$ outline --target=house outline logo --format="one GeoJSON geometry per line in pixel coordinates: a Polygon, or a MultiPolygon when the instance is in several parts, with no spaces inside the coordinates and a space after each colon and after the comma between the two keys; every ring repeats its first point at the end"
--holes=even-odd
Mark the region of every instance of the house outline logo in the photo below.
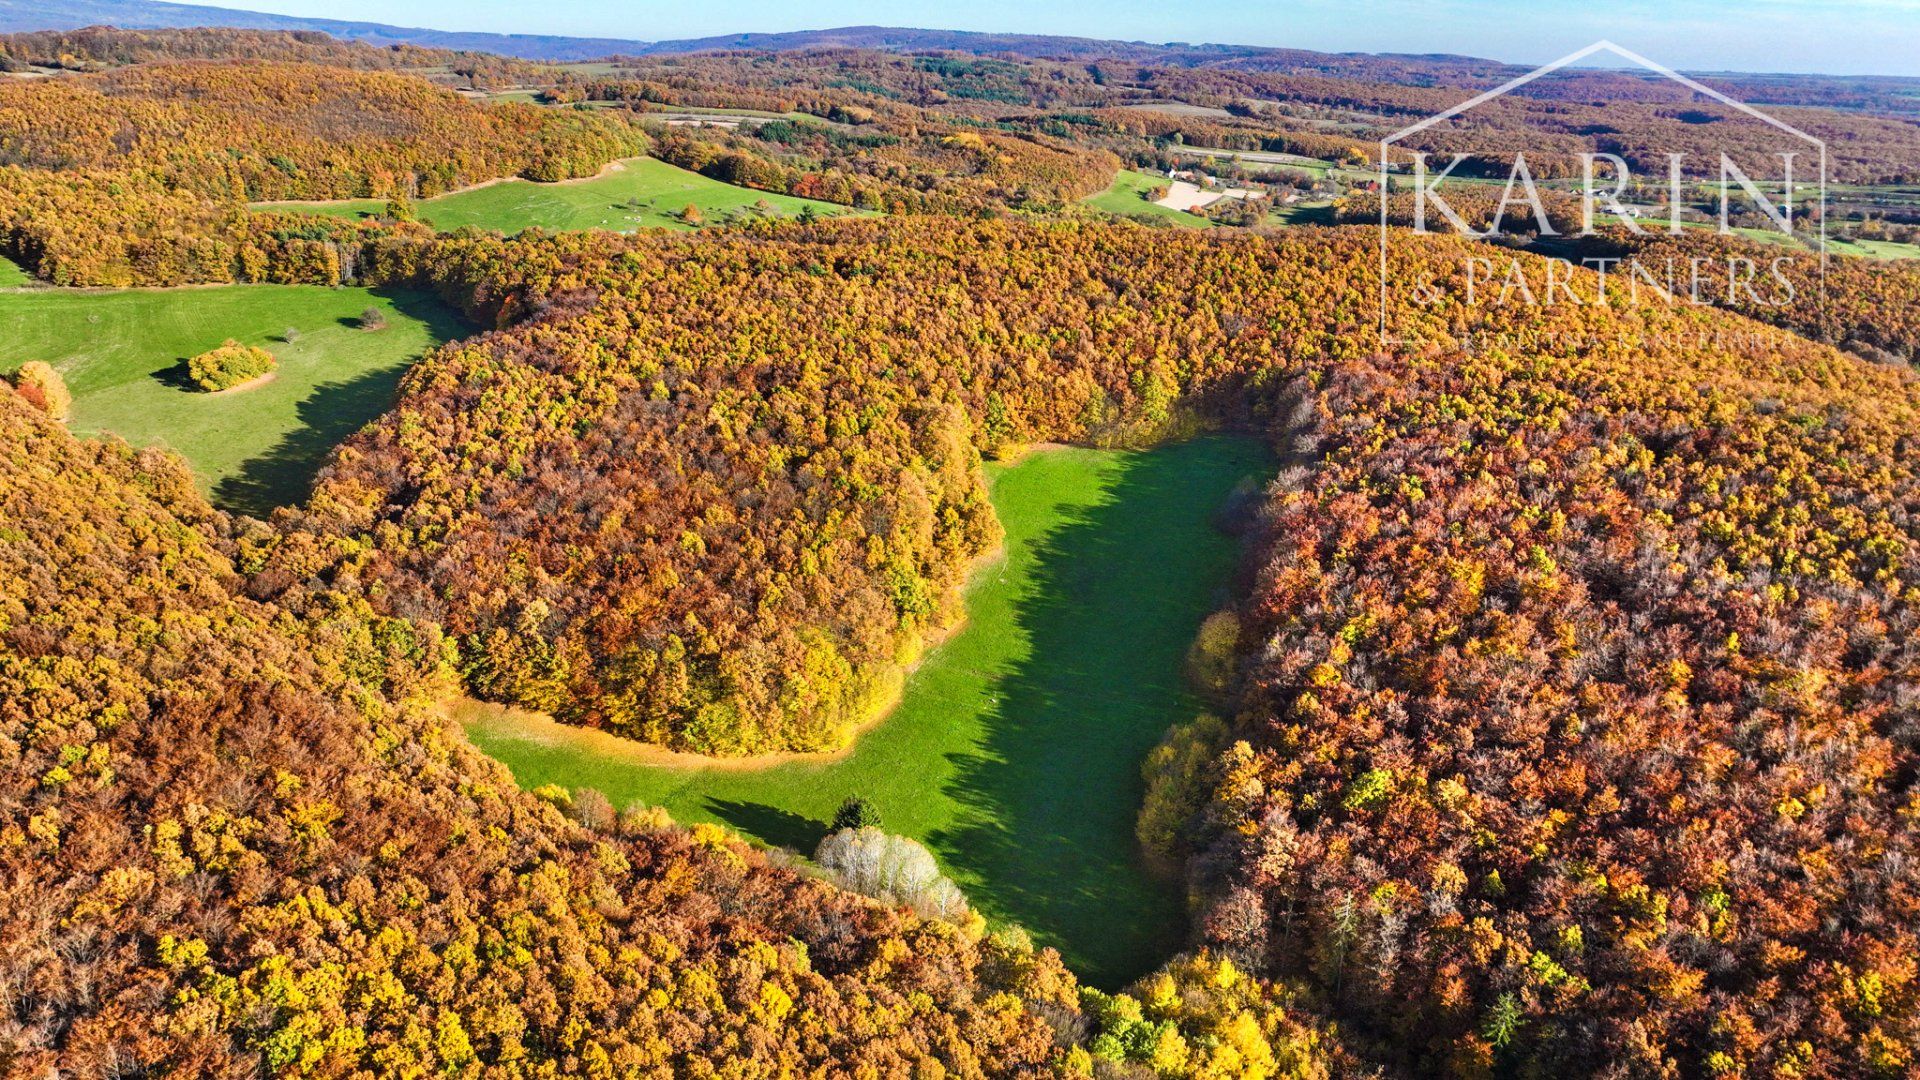
{"type": "Polygon", "coordinates": [[[1378,192],[1380,207],[1379,247],[1380,261],[1379,326],[1383,346],[1402,344],[1402,340],[1390,338],[1387,331],[1389,206],[1387,197],[1389,177],[1388,149],[1402,139],[1460,115],[1598,53],[1608,53],[1683,86],[1696,93],[1760,121],[1818,149],[1819,164],[1818,186],[1820,211],[1817,250],[1823,324],[1828,263],[1827,225],[1828,185],[1828,155],[1826,142],[1757,108],[1717,90],[1686,75],[1604,38],[1579,50],[1538,67],[1448,109],[1394,132],[1379,141],[1379,169],[1378,192]]]}

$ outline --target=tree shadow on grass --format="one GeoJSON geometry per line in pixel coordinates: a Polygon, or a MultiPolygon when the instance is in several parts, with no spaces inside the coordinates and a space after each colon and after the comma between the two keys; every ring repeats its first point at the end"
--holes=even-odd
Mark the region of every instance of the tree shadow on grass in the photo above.
{"type": "MultiPolygon", "coordinates": [[[[399,381],[419,356],[399,358],[391,365],[335,381],[320,383],[296,407],[299,424],[264,454],[244,462],[239,473],[214,485],[213,502],[223,509],[264,518],[276,507],[299,504],[308,497],[315,477],[335,447],[391,407],[399,381]]],[[[390,300],[398,313],[425,323],[435,343],[450,341],[473,331],[454,311],[427,294],[406,290],[376,290],[376,294],[390,300]]],[[[358,319],[342,320],[357,327],[358,319]]]]}
{"type": "Polygon", "coordinates": [[[776,846],[790,848],[802,854],[811,856],[828,830],[827,824],[787,810],[765,804],[746,801],[708,798],[707,811],[738,829],[776,846]]]}
{"type": "Polygon", "coordinates": [[[170,389],[185,392],[200,392],[202,388],[193,382],[190,373],[190,362],[188,358],[182,357],[173,365],[153,371],[150,376],[153,380],[170,389]]]}
{"type": "Polygon", "coordinates": [[[1180,887],[1147,872],[1132,831],[1144,792],[1140,764],[1170,725],[1190,721],[1201,706],[1184,688],[1180,663],[1201,619],[1223,601],[1238,547],[1211,524],[1240,479],[1272,471],[1272,458],[1253,440],[1212,437],[1126,458],[1108,499],[1057,527],[1034,544],[1036,587],[1021,602],[1016,622],[1031,644],[1029,659],[1003,681],[981,753],[956,756],[951,794],[972,810],[962,825],[931,837],[954,865],[984,884],[977,891],[990,914],[1011,919],[1062,951],[1071,966],[1090,984],[1114,989],[1160,964],[1185,943],[1185,912],[1180,887]]]}

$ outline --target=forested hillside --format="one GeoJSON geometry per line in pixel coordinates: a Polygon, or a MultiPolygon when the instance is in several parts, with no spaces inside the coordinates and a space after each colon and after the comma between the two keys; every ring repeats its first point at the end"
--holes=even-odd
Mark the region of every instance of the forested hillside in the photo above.
{"type": "Polygon", "coordinates": [[[485,106],[410,76],[296,63],[208,61],[138,65],[87,76],[0,82],[0,248],[57,284],[109,285],[261,281],[332,284],[351,278],[351,251],[368,226],[245,213],[248,200],[423,196],[506,176],[551,180],[593,174],[609,161],[644,150],[646,136],[617,116],[544,110],[528,105],[485,106]]]}
{"type": "MultiPolygon", "coordinates": [[[[1375,158],[1379,139],[1457,105],[1521,72],[1500,67],[1375,57],[1284,63],[1269,71],[1248,62],[1200,66],[1116,54],[1092,63],[1013,56],[905,55],[868,49],[833,48],[775,55],[750,52],[623,58],[613,72],[562,73],[561,87],[582,86],[590,96],[615,93],[679,105],[730,105],[831,115],[821,101],[885,118],[921,110],[1128,150],[1124,134],[1146,131],[1175,145],[1295,153],[1336,159],[1349,147],[1375,158]]],[[[1538,176],[1578,176],[1580,152],[1620,153],[1643,175],[1660,175],[1669,151],[1716,164],[1721,151],[1778,169],[1776,151],[1807,148],[1802,143],[1781,144],[1780,131],[1766,122],[1665,79],[1581,69],[1556,73],[1403,140],[1399,149],[1457,152],[1510,162],[1513,151],[1524,149],[1538,176]]],[[[1737,79],[1721,82],[1744,101],[1780,101],[1767,112],[1828,144],[1831,180],[1852,183],[1909,183],[1920,177],[1920,138],[1911,122],[1912,95],[1903,84],[1881,88],[1826,87],[1815,93],[1787,93],[1781,84],[1737,79]]]]}
{"type": "MultiPolygon", "coordinates": [[[[1201,778],[1192,872],[1204,897],[1201,938],[1264,970],[1315,982],[1338,1014],[1366,1020],[1405,1063],[1733,1062],[1841,1073],[1906,1061],[1913,849],[1900,630],[1909,611],[1911,377],[1746,323],[1738,349],[1713,341],[1726,317],[1690,308],[1520,314],[1468,307],[1432,327],[1434,346],[1384,356],[1361,347],[1369,237],[1337,232],[1220,240],[1114,228],[1034,228],[917,222],[844,224],[708,243],[564,242],[510,278],[538,295],[595,297],[427,363],[390,419],[347,448],[299,529],[363,538],[337,574],[372,583],[387,609],[447,625],[483,691],[710,752],[820,743],[980,546],[962,475],[972,442],[1151,438],[1182,411],[1269,430],[1307,410],[1307,440],[1325,464],[1273,494],[1261,575],[1244,601],[1238,721],[1201,778]],[[683,291],[690,280],[782,303],[707,305],[683,291]],[[679,304],[648,297],[680,281],[679,304]],[[801,340],[800,354],[752,343],[801,340]]],[[[499,260],[482,243],[460,253],[462,276],[499,260]]]]}
{"type": "Polygon", "coordinates": [[[347,596],[318,598],[304,611],[265,606],[242,593],[226,517],[208,509],[167,455],[75,440],[11,393],[0,392],[0,765],[0,955],[0,1070],[12,1075],[166,1072],[189,1075],[403,1073],[700,1075],[724,1057],[738,1070],[935,1070],[968,1077],[1039,1072],[1057,1055],[1051,1030],[1028,1009],[1040,1001],[1074,1009],[1071,977],[1036,960],[828,889],[711,831],[686,834],[645,815],[569,820],[554,806],[518,792],[504,772],[447,730],[431,705],[444,643],[431,630],[370,616],[347,596]]]}
{"type": "Polygon", "coordinates": [[[178,29],[121,29],[106,24],[81,28],[0,35],[0,70],[20,72],[37,68],[89,70],[132,64],[187,60],[263,60],[319,63],[337,67],[418,72],[485,81],[534,74],[535,66],[494,54],[398,45],[383,48],[336,38],[320,32],[219,29],[204,26],[178,29]]]}
{"type": "MultiPolygon", "coordinates": [[[[294,62],[158,62],[0,85],[6,245],[51,281],[119,284],[278,279],[432,289],[488,329],[416,364],[390,411],[337,449],[308,502],[260,521],[210,510],[176,459],[64,432],[57,371],[40,364],[0,399],[0,1071],[41,1074],[1149,1076],[1899,1076],[1920,1070],[1920,803],[1914,722],[1920,483],[1911,271],[1839,260],[1835,305],[1735,312],[1662,300],[1551,306],[1467,302],[1470,238],[1395,234],[1386,272],[1434,282],[1436,303],[1390,298],[1402,343],[1379,340],[1380,249],[1371,226],[1164,231],[1100,219],[1071,201],[1130,154],[1160,160],[1191,121],[1225,137],[1294,138],[1287,114],[1150,113],[1113,69],[862,54],[797,63],[788,86],[751,55],[625,68],[547,88],[619,107],[578,109],[467,101],[407,75],[294,62]],[[720,757],[842,748],[960,609],[960,585],[999,537],[981,460],[1040,441],[1142,447],[1217,427],[1269,439],[1287,465],[1229,516],[1246,536],[1243,571],[1194,646],[1194,676],[1218,715],[1179,724],[1149,761],[1141,839],[1191,890],[1194,948],[1118,996],[1091,991],[1014,929],[927,917],[828,885],[806,863],[583,790],[520,791],[435,708],[459,690],[671,748],[720,757]],[[403,198],[497,175],[572,176],[644,147],[753,184],[823,183],[890,216],[643,235],[434,232],[408,220],[403,198]],[[815,120],[763,115],[754,129],[645,130],[647,106],[724,107],[728,81],[759,110],[805,101],[815,120]],[[249,214],[246,200],[347,194],[396,197],[393,212],[366,223],[249,214]]],[[[1713,240],[1608,238],[1685,258],[1713,240]]],[[[1907,169],[1899,141],[1853,159],[1861,168],[1907,169]]],[[[1789,253],[1784,271],[1811,282],[1819,264],[1789,253]]],[[[1515,253],[1536,280],[1559,263],[1515,253]]]]}
{"type": "Polygon", "coordinates": [[[1762,294],[1732,291],[1714,297],[1715,301],[1750,317],[1792,329],[1812,339],[1839,345],[1860,355],[1890,363],[1911,363],[1920,356],[1920,263],[1907,261],[1890,263],[1847,257],[1822,258],[1814,253],[1788,252],[1700,232],[1680,237],[1631,238],[1620,233],[1598,242],[1597,252],[1614,257],[1628,253],[1650,267],[1685,266],[1693,259],[1719,260],[1746,257],[1768,267],[1792,286],[1762,294]]]}
{"type": "Polygon", "coordinates": [[[1326,381],[1309,435],[1323,465],[1273,501],[1256,586],[1242,604],[1239,726],[1206,777],[1192,872],[1206,895],[1203,938],[1315,981],[1343,1015],[1369,1015],[1409,1053],[1467,1069],[1508,1061],[1572,1070],[1601,1056],[1626,1068],[1827,1075],[1898,1073],[1912,1066],[1913,799],[1905,626],[1913,617],[1913,378],[1782,337],[1757,339],[1688,312],[1627,333],[1603,319],[1506,329],[1436,363],[1362,361],[1326,381]]]}

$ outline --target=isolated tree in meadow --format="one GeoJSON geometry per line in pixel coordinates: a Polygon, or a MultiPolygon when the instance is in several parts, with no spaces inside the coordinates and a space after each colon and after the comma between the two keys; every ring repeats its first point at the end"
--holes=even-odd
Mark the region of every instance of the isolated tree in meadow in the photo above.
{"type": "Polygon", "coordinates": [[[851,795],[845,799],[836,812],[832,822],[832,830],[836,832],[849,829],[876,828],[881,824],[878,812],[867,800],[857,795],[851,795]]]}
{"type": "Polygon", "coordinates": [[[1232,681],[1240,630],[1238,617],[1232,611],[1221,611],[1209,616],[1203,623],[1188,651],[1187,666],[1189,677],[1198,689],[1214,699],[1225,695],[1232,681]]]}
{"type": "Polygon", "coordinates": [[[362,329],[371,331],[384,329],[387,325],[387,319],[384,313],[376,307],[367,307],[361,314],[359,318],[359,324],[362,329]]]}
{"type": "Polygon", "coordinates": [[[704,216],[696,204],[689,203],[681,212],[681,218],[684,223],[691,225],[700,225],[704,220],[704,216]]]}
{"type": "Polygon", "coordinates": [[[72,396],[59,373],[50,365],[41,361],[29,361],[22,365],[15,377],[16,389],[24,398],[56,420],[67,420],[71,412],[72,396]]]}
{"type": "Polygon", "coordinates": [[[225,390],[264,376],[275,369],[277,361],[267,350],[229,339],[220,346],[192,358],[188,365],[188,374],[192,382],[202,390],[213,392],[225,390]]]}

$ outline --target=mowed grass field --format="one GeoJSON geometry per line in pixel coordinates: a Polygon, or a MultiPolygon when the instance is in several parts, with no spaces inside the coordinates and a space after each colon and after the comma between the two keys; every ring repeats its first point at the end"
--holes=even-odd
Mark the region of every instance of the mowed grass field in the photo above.
{"type": "Polygon", "coordinates": [[[924,841],[989,920],[1025,926],[1038,942],[1058,947],[1084,979],[1113,988],[1163,962],[1185,939],[1181,888],[1151,875],[1141,863],[1132,829],[1143,797],[1140,763],[1170,725],[1191,720],[1200,707],[1183,686],[1182,658],[1202,618],[1222,601],[1237,545],[1213,526],[1213,517],[1239,482],[1272,471],[1264,445],[1247,439],[1209,437],[1151,452],[1045,449],[993,474],[992,498],[1007,533],[1005,556],[978,571],[967,595],[968,622],[911,675],[899,707],[838,758],[798,760],[752,769],[647,764],[650,753],[636,744],[498,707],[470,705],[459,712],[473,742],[509,766],[520,784],[598,788],[621,807],[642,803],[666,806],[678,821],[717,821],[763,841],[811,854],[843,798],[857,793],[876,804],[885,829],[924,841]]]}
{"type": "Polygon", "coordinates": [[[111,431],[137,446],[162,445],[183,455],[216,505],[257,515],[303,500],[328,450],[389,407],[401,373],[430,349],[468,331],[452,311],[428,294],[310,286],[243,285],[155,290],[88,291],[41,289],[0,292],[0,373],[10,373],[29,360],[45,360],[61,372],[74,396],[72,429],[87,436],[111,431]],[[186,360],[230,338],[267,348],[280,362],[271,382],[219,395],[199,392],[184,378],[186,360]],[[370,306],[386,314],[387,327],[373,331],[359,328],[359,315],[370,306]]]}
{"type": "MultiPolygon", "coordinates": [[[[450,231],[466,226],[511,233],[534,227],[560,231],[595,229],[630,231],[653,228],[686,230],[697,227],[680,216],[688,205],[696,207],[705,223],[764,216],[793,217],[810,206],[820,217],[858,213],[846,206],[735,187],[648,157],[625,160],[596,178],[545,184],[514,179],[421,201],[414,207],[419,218],[439,230],[450,231]]],[[[326,203],[261,203],[256,208],[356,218],[384,213],[386,200],[346,200],[326,203]]]]}
{"type": "Polygon", "coordinates": [[[1896,260],[1920,258],[1920,245],[1890,241],[1866,239],[1829,238],[1828,247],[1831,252],[1874,258],[1896,260]]]}
{"type": "Polygon", "coordinates": [[[1164,179],[1131,170],[1121,170],[1112,186],[1105,191],[1081,200],[1084,204],[1099,210],[1124,217],[1161,219],[1182,227],[1193,228],[1212,228],[1212,222],[1203,217],[1160,205],[1147,199],[1145,195],[1150,189],[1168,183],[1164,179]]]}
{"type": "Polygon", "coordinates": [[[33,280],[31,276],[17,264],[0,256],[0,289],[17,288],[31,284],[33,280]]]}

